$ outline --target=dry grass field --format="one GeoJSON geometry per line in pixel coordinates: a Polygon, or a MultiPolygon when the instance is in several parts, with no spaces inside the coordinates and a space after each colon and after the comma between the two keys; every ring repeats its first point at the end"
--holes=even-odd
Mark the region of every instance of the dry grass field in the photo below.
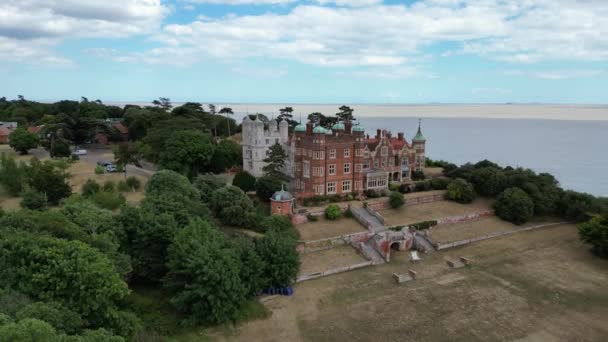
{"type": "Polygon", "coordinates": [[[519,226],[513,224],[495,217],[487,217],[477,220],[455,224],[437,226],[432,228],[430,232],[432,240],[436,242],[445,243],[469,239],[493,233],[515,231],[522,228],[538,224],[538,222],[532,222],[519,226]]]}
{"type": "Polygon", "coordinates": [[[334,221],[328,220],[320,216],[318,222],[309,222],[304,224],[296,225],[296,227],[300,234],[301,240],[310,241],[333,237],[348,234],[366,231],[365,227],[359,224],[355,219],[343,217],[334,221]]]}
{"type": "Polygon", "coordinates": [[[366,261],[366,259],[353,248],[350,246],[342,246],[326,250],[309,253],[301,255],[301,259],[300,274],[308,274],[325,271],[333,268],[351,265],[366,261]]]}
{"type": "Polygon", "coordinates": [[[296,284],[294,297],[267,297],[263,303],[273,311],[271,318],[249,322],[238,326],[207,329],[174,338],[179,341],[195,341],[203,335],[212,340],[239,341],[534,341],[605,341],[608,334],[608,290],[608,261],[594,257],[578,239],[575,225],[562,225],[485,241],[460,248],[431,254],[419,263],[411,264],[405,252],[394,252],[391,263],[382,266],[372,267],[296,284]],[[444,261],[445,257],[467,256],[475,262],[471,267],[450,271],[444,261]],[[390,276],[394,272],[404,273],[409,267],[418,271],[419,280],[397,286],[390,276]]]}
{"type": "Polygon", "coordinates": [[[461,204],[451,201],[441,201],[430,203],[416,205],[408,207],[403,207],[396,209],[387,209],[379,212],[385,219],[385,225],[390,226],[408,224],[447,217],[467,214],[491,209],[492,205],[492,200],[480,198],[469,204],[461,204]]]}

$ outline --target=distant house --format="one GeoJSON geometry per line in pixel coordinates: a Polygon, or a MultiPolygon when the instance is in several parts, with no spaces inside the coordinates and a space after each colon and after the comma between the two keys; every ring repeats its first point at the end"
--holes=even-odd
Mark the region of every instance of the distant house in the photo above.
{"type": "Polygon", "coordinates": [[[0,126],[0,144],[7,144],[9,141],[9,136],[12,131],[7,128],[0,126]]]}
{"type": "MultiPolygon", "coordinates": [[[[127,141],[128,139],[128,132],[129,134],[128,128],[121,123],[120,122],[112,123],[113,124],[108,123],[110,130],[114,130],[116,134],[114,136],[115,139],[118,138],[118,140],[127,141]]],[[[107,133],[103,132],[97,132],[94,138],[96,142],[100,144],[107,145],[111,139],[107,133]]]]}
{"type": "Polygon", "coordinates": [[[0,122],[0,144],[7,144],[9,141],[9,136],[12,131],[18,127],[18,123],[16,122],[0,122]]]}

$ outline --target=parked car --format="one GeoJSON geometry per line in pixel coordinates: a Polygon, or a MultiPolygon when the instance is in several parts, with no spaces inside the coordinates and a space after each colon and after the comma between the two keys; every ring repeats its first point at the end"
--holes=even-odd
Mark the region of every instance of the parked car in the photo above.
{"type": "Polygon", "coordinates": [[[75,150],[74,150],[73,154],[76,155],[87,155],[87,150],[85,149],[77,149],[75,150]]]}
{"type": "Polygon", "coordinates": [[[99,165],[105,167],[109,165],[113,165],[114,163],[110,161],[104,160],[99,160],[101,161],[97,161],[97,165],[99,165]]]}
{"type": "Polygon", "coordinates": [[[109,164],[105,166],[106,170],[108,173],[117,172],[117,169],[116,165],[112,164],[109,164]]]}

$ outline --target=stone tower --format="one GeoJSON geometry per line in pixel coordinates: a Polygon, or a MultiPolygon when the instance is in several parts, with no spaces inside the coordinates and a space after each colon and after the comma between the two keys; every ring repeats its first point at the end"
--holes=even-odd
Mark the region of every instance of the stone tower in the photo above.
{"type": "Polygon", "coordinates": [[[421,131],[421,119],[419,119],[419,123],[418,130],[416,136],[412,139],[413,147],[415,154],[415,171],[423,171],[425,164],[425,149],[426,139],[423,135],[421,131]]]}
{"type": "MultiPolygon", "coordinates": [[[[268,122],[267,127],[257,114],[253,120],[247,114],[242,123],[243,169],[256,177],[263,177],[263,167],[267,164],[263,161],[266,157],[270,147],[276,143],[281,144],[287,153],[289,152],[288,141],[288,123],[284,120],[278,122],[274,119],[268,122]]],[[[287,166],[286,174],[289,175],[288,170],[292,167],[287,158],[286,162],[287,166]]]]}

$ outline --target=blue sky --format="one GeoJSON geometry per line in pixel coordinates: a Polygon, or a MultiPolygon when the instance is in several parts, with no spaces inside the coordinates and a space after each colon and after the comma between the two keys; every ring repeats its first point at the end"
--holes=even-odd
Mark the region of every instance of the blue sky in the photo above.
{"type": "Polygon", "coordinates": [[[31,99],[47,101],[84,96],[105,101],[147,101],[160,96],[169,97],[175,101],[301,103],[493,103],[516,102],[553,103],[607,103],[608,73],[608,1],[535,0],[517,1],[493,0],[421,0],[417,1],[375,0],[111,0],[3,0],[0,4],[0,96],[15,98],[19,93],[31,99]]]}

